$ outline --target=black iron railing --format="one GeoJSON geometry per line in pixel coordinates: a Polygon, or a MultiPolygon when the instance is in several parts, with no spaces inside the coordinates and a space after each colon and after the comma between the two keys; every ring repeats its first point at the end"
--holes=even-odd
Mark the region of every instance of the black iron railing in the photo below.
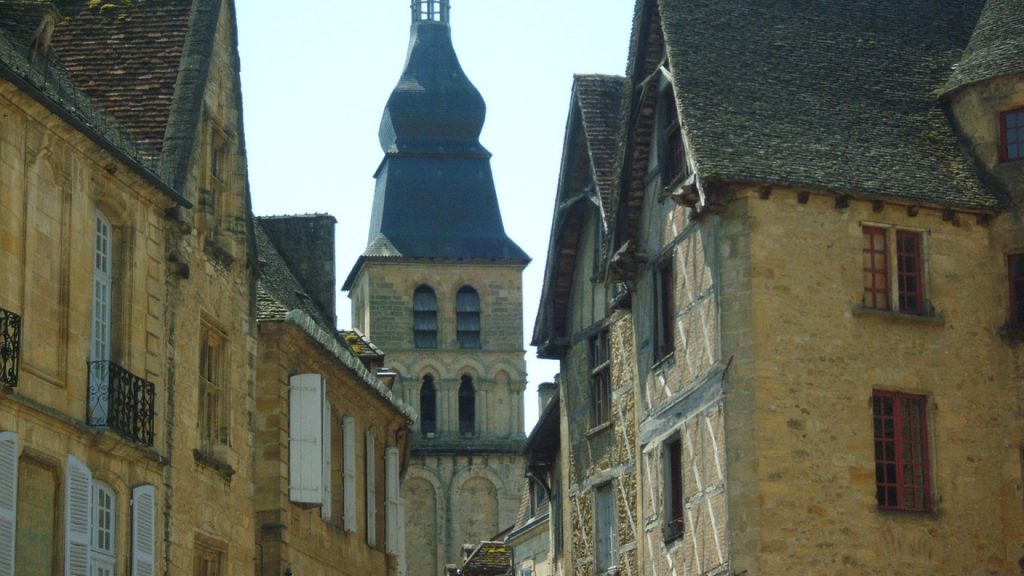
{"type": "Polygon", "coordinates": [[[109,361],[89,362],[88,420],[89,426],[109,428],[129,439],[149,446],[153,446],[154,436],[155,404],[155,388],[154,384],[134,375],[117,364],[109,361]]]}
{"type": "Polygon", "coordinates": [[[0,387],[16,387],[18,383],[20,352],[21,318],[12,312],[0,308],[0,387]]]}

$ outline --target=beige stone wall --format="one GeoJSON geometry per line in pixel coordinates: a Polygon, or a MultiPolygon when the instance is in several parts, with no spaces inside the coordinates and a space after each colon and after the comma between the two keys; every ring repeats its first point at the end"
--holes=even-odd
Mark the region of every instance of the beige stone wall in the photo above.
{"type": "Polygon", "coordinates": [[[250,427],[256,347],[255,328],[251,310],[253,268],[246,251],[247,181],[237,96],[238,72],[230,8],[223,2],[209,70],[209,80],[202,96],[202,114],[183,193],[196,205],[186,216],[192,226],[180,226],[168,246],[189,266],[189,278],[173,277],[169,284],[168,301],[171,308],[169,347],[174,372],[168,391],[172,408],[166,415],[171,434],[166,446],[171,460],[170,484],[175,488],[166,501],[171,508],[168,571],[181,574],[193,569],[198,544],[221,553],[225,575],[234,576],[253,574],[256,555],[254,544],[252,450],[253,440],[250,427]],[[205,326],[223,334],[224,375],[226,384],[228,442],[205,455],[200,452],[199,399],[199,344],[205,326]],[[214,181],[210,160],[215,134],[227,144],[225,177],[214,181]]]}
{"type": "Polygon", "coordinates": [[[293,325],[276,322],[260,323],[256,397],[256,541],[263,551],[259,564],[265,574],[282,574],[288,567],[296,574],[388,575],[394,573],[397,560],[385,553],[386,518],[384,503],[386,482],[384,460],[386,446],[399,442],[402,449],[407,437],[406,419],[363,385],[355,375],[293,325]],[[321,374],[326,379],[332,411],[332,514],[330,520],[322,519],[320,508],[291,503],[289,495],[289,380],[292,375],[307,373],[321,374]],[[356,532],[345,532],[344,525],[341,423],[344,416],[355,417],[356,456],[356,532]],[[365,451],[365,431],[375,430],[377,517],[376,546],[367,545],[365,451]]]}
{"type": "MultiPolygon", "coordinates": [[[[155,424],[156,445],[151,449],[127,441],[111,431],[86,425],[92,298],[93,256],[96,211],[100,209],[113,225],[113,267],[112,360],[154,384],[158,403],[167,399],[164,239],[169,224],[164,214],[174,203],[132,171],[7,82],[0,82],[0,270],[0,306],[22,316],[21,362],[18,387],[0,395],[0,430],[18,433],[20,456],[18,572],[33,573],[63,564],[65,478],[67,455],[73,455],[92,469],[95,479],[109,485],[116,492],[116,540],[118,573],[129,573],[131,489],[144,483],[157,487],[159,517],[163,515],[165,455],[161,447],[168,434],[158,406],[155,424]]],[[[164,525],[157,524],[158,553],[162,548],[164,525]]]]}
{"type": "MultiPolygon", "coordinates": [[[[737,554],[737,567],[770,575],[798,570],[836,574],[1014,573],[1023,551],[1018,543],[1000,546],[1007,534],[1021,534],[1020,477],[1019,375],[1015,368],[1019,351],[998,333],[1005,320],[1006,263],[993,242],[993,230],[967,215],[944,220],[942,212],[923,208],[913,217],[906,208],[887,204],[877,212],[869,202],[853,201],[846,209],[836,209],[834,197],[812,194],[805,205],[790,191],[774,191],[768,201],[746,192],[730,208],[730,217],[743,215],[750,234],[750,345],[754,360],[731,365],[726,410],[730,443],[730,525],[737,554]],[[928,396],[931,469],[935,507],[934,513],[888,513],[877,510],[870,396],[878,388],[928,396]],[[929,318],[862,312],[862,231],[864,221],[925,231],[926,294],[936,312],[929,318]]],[[[743,337],[735,331],[724,352],[746,361],[743,337]]]]}

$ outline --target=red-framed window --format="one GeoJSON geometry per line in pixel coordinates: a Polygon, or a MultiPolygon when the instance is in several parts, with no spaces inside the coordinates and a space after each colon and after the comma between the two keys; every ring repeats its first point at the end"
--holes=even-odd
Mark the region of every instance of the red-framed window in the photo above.
{"type": "Polygon", "coordinates": [[[1014,109],[1000,113],[1000,148],[999,153],[1000,161],[1011,161],[1024,159],[1024,108],[1014,109]]]}
{"type": "Polygon", "coordinates": [[[1014,254],[1007,257],[1008,268],[1009,294],[1009,324],[1014,327],[1024,327],[1024,254],[1014,254]]]}
{"type": "Polygon", "coordinates": [[[924,302],[922,252],[921,248],[922,236],[920,232],[901,230],[896,230],[896,246],[899,311],[912,314],[923,314],[925,310],[924,302]]]}
{"type": "Polygon", "coordinates": [[[890,310],[890,289],[887,232],[886,228],[863,226],[863,255],[864,289],[863,302],[865,307],[886,310],[890,310]]]}
{"type": "Polygon", "coordinates": [[[610,421],[611,403],[610,363],[609,348],[609,330],[603,330],[590,339],[591,409],[591,427],[597,427],[610,421]]]}
{"type": "Polygon", "coordinates": [[[888,391],[875,391],[872,398],[876,479],[876,496],[879,508],[885,510],[914,511],[932,511],[931,480],[929,460],[927,397],[888,391]]]}

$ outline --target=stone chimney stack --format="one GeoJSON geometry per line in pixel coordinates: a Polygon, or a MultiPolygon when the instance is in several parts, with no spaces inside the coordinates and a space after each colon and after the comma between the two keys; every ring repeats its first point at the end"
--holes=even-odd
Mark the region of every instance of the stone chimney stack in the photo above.
{"type": "Polygon", "coordinates": [[[333,216],[325,214],[263,217],[259,218],[264,229],[293,274],[313,300],[323,315],[336,327],[337,322],[336,302],[335,226],[337,221],[333,216]]]}
{"type": "Polygon", "coordinates": [[[541,414],[554,396],[559,386],[553,382],[546,382],[540,384],[538,388],[539,410],[538,414],[541,414]]]}

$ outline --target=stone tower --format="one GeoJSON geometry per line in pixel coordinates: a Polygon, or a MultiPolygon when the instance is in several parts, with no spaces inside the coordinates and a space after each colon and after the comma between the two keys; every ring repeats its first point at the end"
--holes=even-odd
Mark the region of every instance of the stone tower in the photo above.
{"type": "Polygon", "coordinates": [[[478,141],[485,117],[485,103],[460,66],[452,44],[449,0],[413,0],[411,36],[405,68],[385,107],[378,135],[385,155],[375,175],[376,187],[367,247],[343,285],[351,298],[353,324],[386,353],[390,369],[397,373],[393,388],[401,399],[416,407],[420,416],[414,432],[410,463],[404,484],[406,550],[409,576],[437,576],[460,560],[463,546],[489,539],[515,522],[523,473],[520,451],[524,440],[523,407],[526,379],[522,324],[522,272],[530,259],[504,232],[490,167],[490,154],[478,141]]]}

